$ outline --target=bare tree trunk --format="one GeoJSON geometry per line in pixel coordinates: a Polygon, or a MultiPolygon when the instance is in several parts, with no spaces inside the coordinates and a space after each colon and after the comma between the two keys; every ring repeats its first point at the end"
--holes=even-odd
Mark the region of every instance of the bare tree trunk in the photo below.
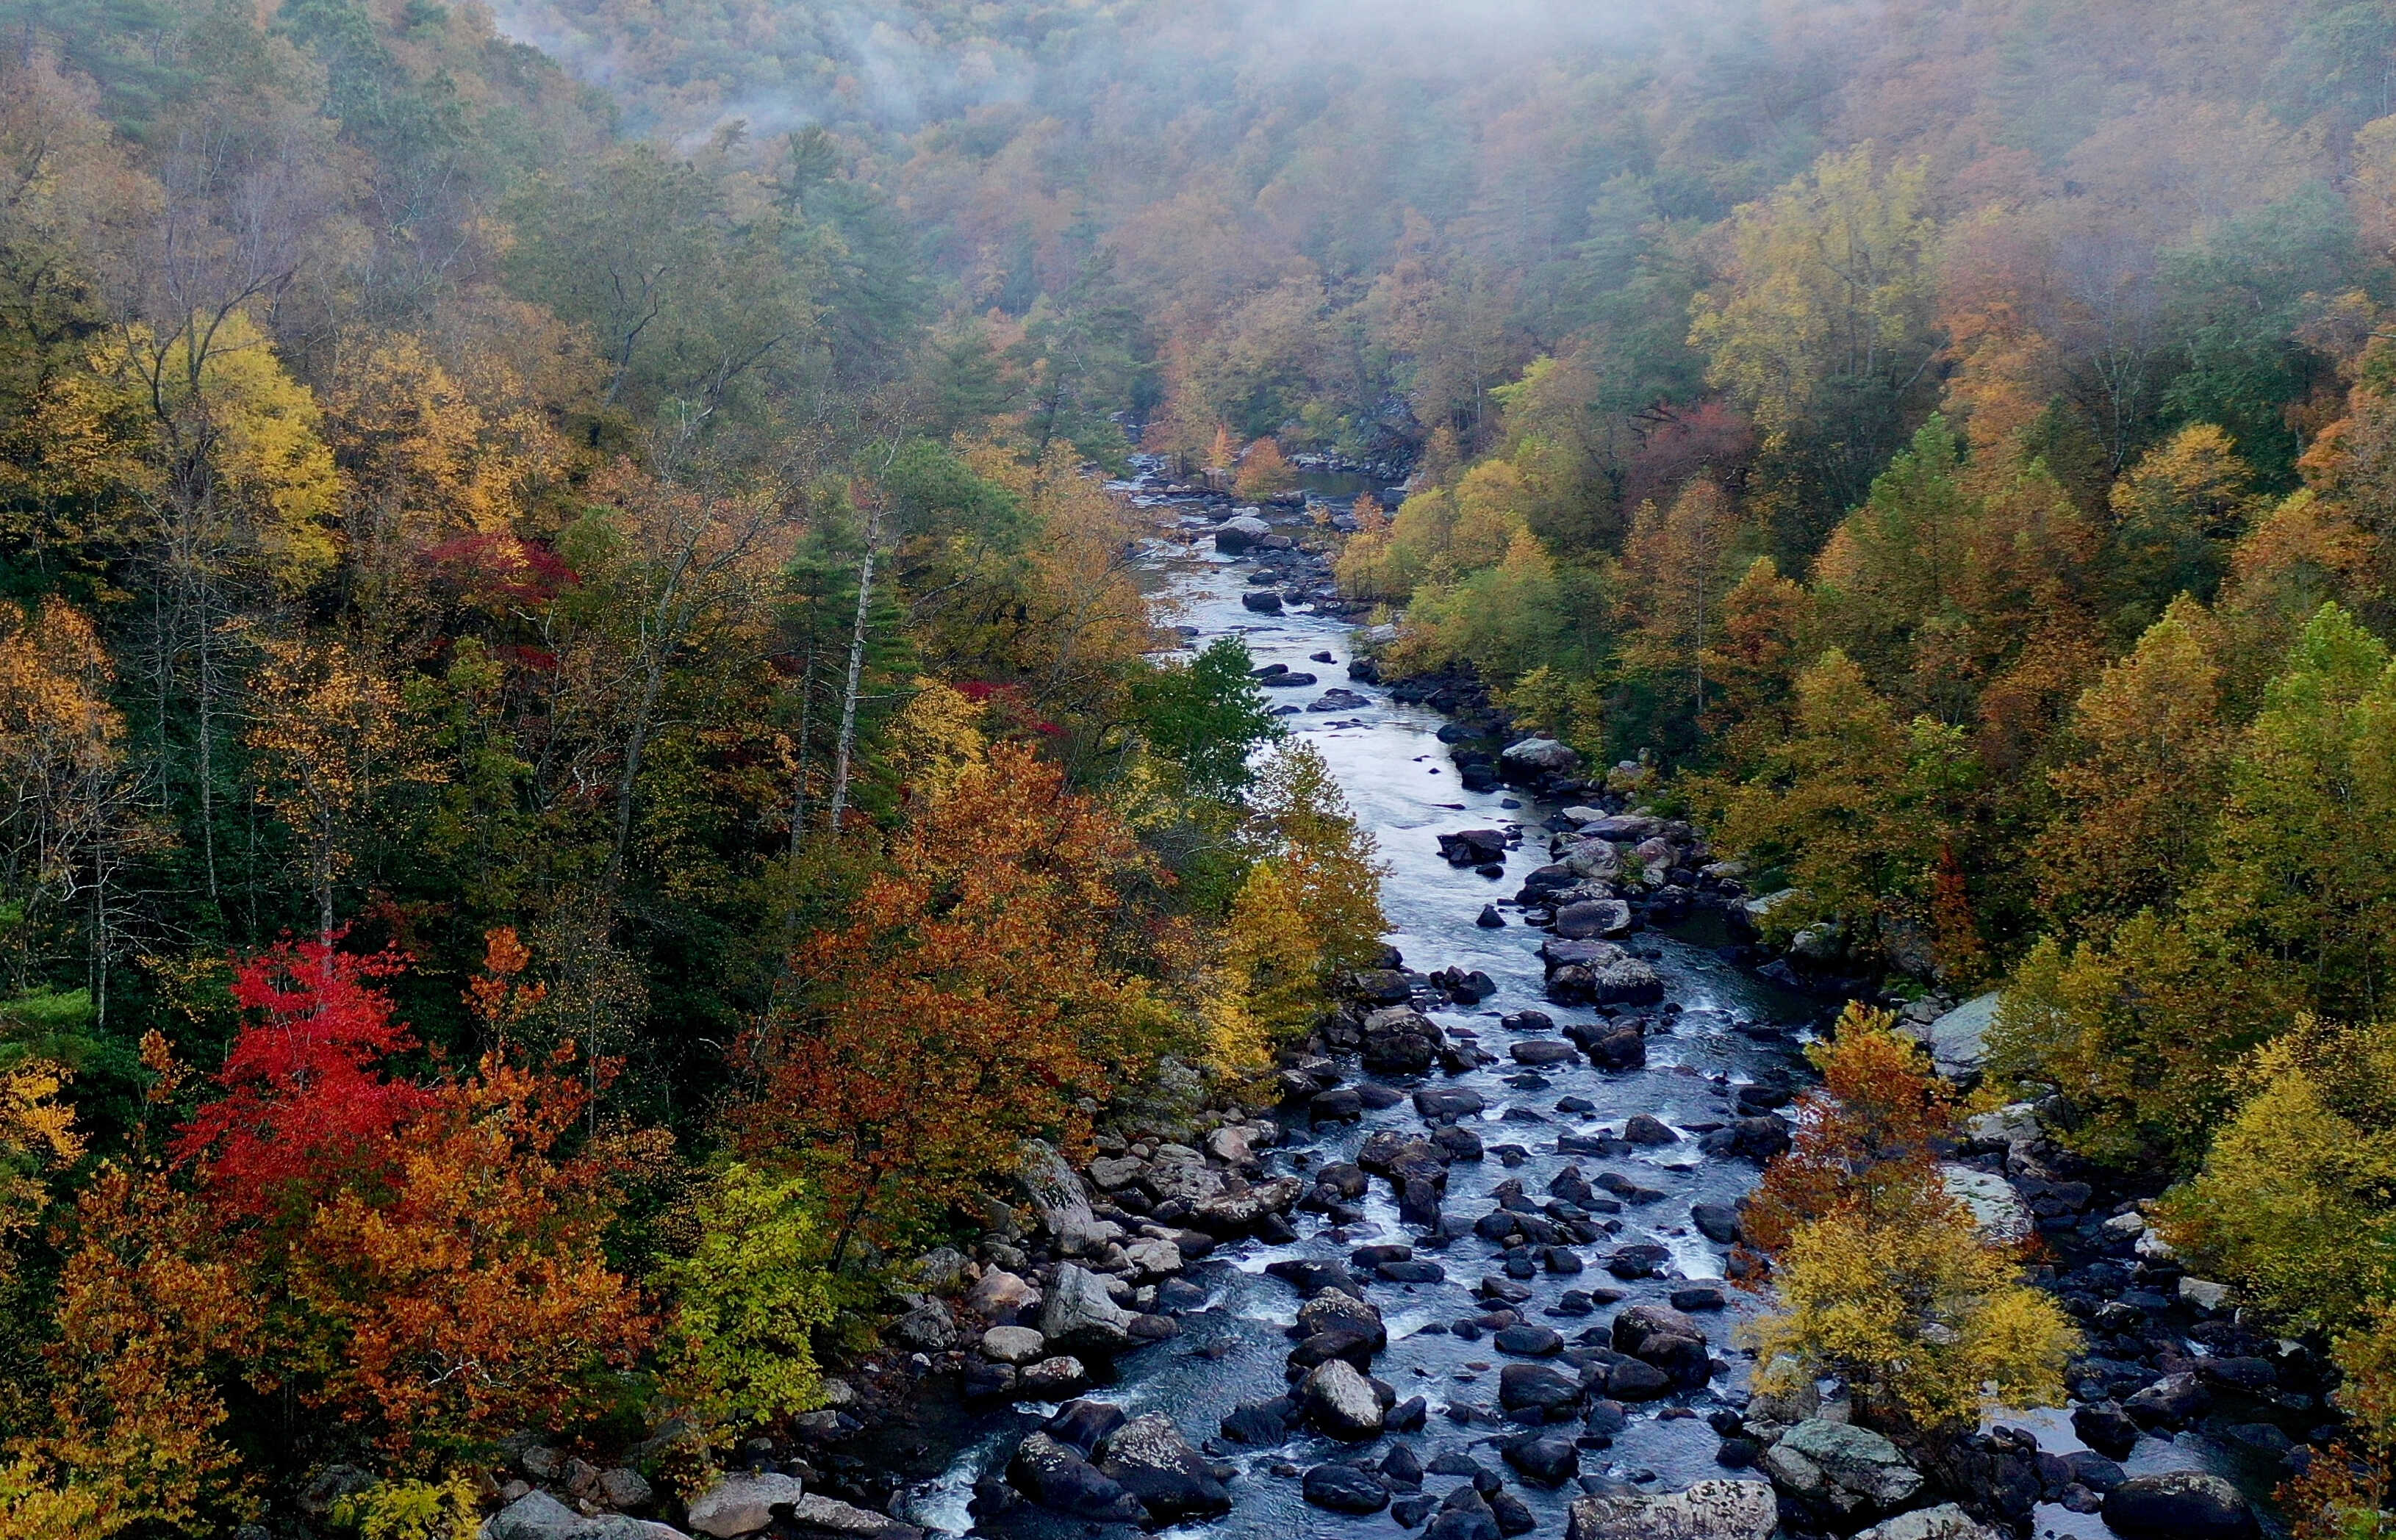
{"type": "Polygon", "coordinates": [[[881,527],[881,510],[878,497],[869,501],[864,555],[860,563],[858,599],[849,650],[828,823],[835,835],[840,831],[845,816],[864,658],[867,644],[871,598],[877,545],[881,527]]]}

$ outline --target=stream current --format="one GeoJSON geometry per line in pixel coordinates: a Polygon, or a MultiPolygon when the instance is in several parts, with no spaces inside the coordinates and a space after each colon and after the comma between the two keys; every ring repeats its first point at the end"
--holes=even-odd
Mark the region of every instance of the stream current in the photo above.
{"type": "MultiPolygon", "coordinates": [[[[1318,676],[1318,686],[1272,691],[1276,704],[1305,705],[1337,684],[1370,698],[1368,709],[1283,717],[1292,735],[1319,748],[1386,866],[1382,907],[1409,968],[1485,970],[1498,992],[1473,1008],[1426,1011],[1452,1037],[1474,1039],[1500,1061],[1467,1074],[1386,1080],[1395,1090],[1428,1084],[1472,1088],[1487,1104],[1477,1123],[1488,1158],[1451,1167],[1444,1209],[1472,1218],[1498,1206],[1489,1189],[1511,1176],[1536,1195],[1568,1163],[1591,1178],[1613,1170],[1664,1198],[1623,1210],[1620,1233],[1580,1251],[1587,1272],[1534,1279],[1523,1317],[1572,1336],[1611,1317],[1557,1318],[1541,1313],[1569,1289],[1618,1288],[1631,1303],[1722,1276],[1724,1248],[1707,1242],[1689,1220],[1693,1202],[1735,1202],[1756,1179],[1753,1163],[1701,1157],[1688,1124],[1725,1122],[1731,1088],[1791,1063],[1792,1042],[1777,1030],[1750,1038],[1741,1024],[1797,1025],[1818,1017],[1819,1004],[1773,990],[1693,942],[1644,933],[1631,942],[1664,976],[1677,1016],[1659,1016],[1644,1069],[1613,1072],[1575,1062],[1529,1074],[1507,1059],[1506,1013],[1537,1007],[1563,1024],[1600,1014],[1545,1001],[1537,929],[1475,925],[1482,905],[1512,897],[1527,872],[1547,862],[1547,809],[1511,793],[1466,792],[1436,733],[1445,719],[1347,678],[1351,622],[1302,613],[1261,617],[1243,608],[1240,564],[1205,551],[1173,558],[1168,591],[1192,649],[1226,633],[1242,637],[1258,668],[1276,663],[1318,676]],[[1449,866],[1437,852],[1438,832],[1520,825],[1525,832],[1498,880],[1449,866]],[[1619,1133],[1626,1118],[1644,1111],[1685,1134],[1680,1143],[1610,1158],[1557,1153],[1560,1133],[1619,1133]],[[1679,1278],[1620,1282],[1601,1267],[1614,1247],[1643,1241],[1666,1247],[1679,1278]],[[1564,1098],[1585,1100],[1592,1110],[1559,1111],[1564,1098]]],[[[1262,1269],[1284,1256],[1345,1260],[1357,1246],[1415,1243],[1386,1182],[1373,1181],[1364,1223],[1335,1227],[1321,1215],[1297,1214],[1293,1244],[1232,1243],[1191,1271],[1210,1301],[1181,1317],[1182,1335],[1122,1359],[1114,1383],[1091,1393],[1133,1414],[1165,1412],[1195,1441],[1209,1438],[1236,1403],[1281,1395],[1298,1294],[1262,1269]]],[[[1545,1492],[1506,1470],[1497,1444],[1522,1430],[1497,1415],[1498,1355],[1491,1341],[1422,1330],[1488,1310],[1471,1293],[1484,1277],[1501,1276],[1499,1249],[1470,1235],[1422,1255],[1446,1269],[1444,1282],[1372,1285],[1391,1338],[1373,1372],[1431,1407],[1427,1428],[1403,1437],[1424,1459],[1457,1451],[1500,1473],[1540,1518],[1540,1533],[1561,1534],[1574,1485],[1545,1492]],[[1458,1405],[1474,1409],[1468,1425],[1449,1414],[1458,1405]]],[[[1732,1344],[1750,1301],[1729,1289],[1730,1308],[1700,1317],[1718,1357],[1733,1367],[1706,1390],[1637,1407],[1609,1450],[1584,1451],[1582,1469],[1663,1492],[1723,1474],[1704,1412],[1744,1402],[1746,1360],[1732,1344]],[[1691,1407],[1697,1416],[1659,1417],[1670,1405],[1691,1407]]],[[[1231,1447],[1233,1512],[1191,1532],[1214,1535],[1403,1534],[1388,1513],[1357,1520],[1307,1506],[1292,1473],[1358,1450],[1304,1432],[1275,1450],[1231,1447]]],[[[1056,1409],[1030,1401],[980,1420],[943,1478],[917,1495],[910,1516],[928,1527],[962,1533],[973,1481],[1002,1471],[1015,1443],[1056,1409]]],[[[1404,1101],[1355,1123],[1310,1132],[1301,1122],[1268,1158],[1269,1176],[1348,1160],[1376,1129],[1421,1132],[1424,1121],[1404,1101]]],[[[1003,1520],[1009,1534],[1081,1534],[1084,1525],[1021,1509],[1003,1520]]],[[[1431,1476],[1424,1490],[1443,1493],[1456,1479],[1431,1476]]]]}
{"type": "MultiPolygon", "coordinates": [[[[1627,943],[1664,977],[1666,1003],[1653,1009],[1644,1069],[1604,1071],[1581,1059],[1529,1073],[1509,1060],[1504,1015],[1537,1008],[1561,1027],[1602,1013],[1547,1001],[1538,949],[1548,933],[1522,925],[1509,901],[1530,871],[1547,862],[1550,808],[1516,791],[1467,792],[1437,733],[1445,718],[1348,677],[1353,622],[1302,611],[1261,616],[1243,607],[1247,563],[1165,543],[1155,559],[1189,652],[1221,635],[1239,635],[1258,669],[1276,663],[1317,676],[1317,685],[1271,691],[1290,734],[1319,748],[1386,869],[1381,896],[1391,940],[1412,970],[1484,970],[1498,991],[1473,1007],[1425,1010],[1450,1037],[1475,1042],[1499,1061],[1466,1074],[1394,1079],[1345,1068],[1354,1083],[1471,1088],[1486,1103],[1476,1122],[1487,1158],[1450,1167],[1443,1210],[1472,1219],[1498,1206],[1491,1189],[1510,1177],[1537,1198],[1568,1163],[1591,1181],[1609,1171],[1664,1196],[1621,1209],[1618,1233],[1577,1251],[1584,1272],[1534,1278],[1521,1317],[1574,1339],[1620,1307],[1581,1318],[1546,1314],[1568,1289],[1620,1291],[1624,1307],[1723,1276],[1727,1248],[1706,1241],[1689,1216],[1696,1202],[1736,1203],[1759,1175],[1753,1162],[1700,1155],[1697,1135],[1729,1119],[1737,1085],[1804,1075],[1800,1045],[1827,1018],[1823,1002],[1780,990],[1715,955],[1715,936],[1642,931],[1627,943]],[[1451,866],[1438,854],[1438,833],[1487,828],[1522,830],[1499,879],[1451,866]],[[1559,1134],[1617,1134],[1637,1113],[1652,1114],[1683,1135],[1679,1143],[1603,1157],[1558,1152],[1559,1134]],[[1603,1268],[1614,1248],[1643,1241],[1667,1249],[1671,1277],[1622,1281],[1603,1268]],[[1367,697],[1368,708],[1319,713],[1301,709],[1335,684],[1367,697]],[[1485,930],[1474,921],[1494,901],[1508,923],[1485,930]]],[[[1395,1540],[1409,1533],[1387,1512],[1357,1518],[1308,1506],[1298,1478],[1310,1467],[1408,1442],[1424,1463],[1458,1452],[1500,1476],[1538,1519],[1538,1535],[1562,1536],[1576,1482],[1550,1490],[1521,1479],[1504,1464],[1499,1444],[1522,1432],[1497,1407],[1502,1356],[1487,1334],[1475,1341],[1436,1328],[1491,1309],[1473,1291],[1501,1271],[1502,1249],[1470,1235],[1416,1255],[1442,1265],[1444,1282],[1369,1284],[1391,1338],[1372,1371],[1404,1397],[1427,1399],[1428,1426],[1358,1447],[1303,1431],[1270,1450],[1213,1442],[1209,1454],[1237,1469],[1230,1515],[1165,1532],[1170,1538],[1255,1536],[1395,1540]]],[[[1401,1220],[1388,1182],[1373,1178],[1362,1223],[1336,1226],[1323,1215],[1293,1213],[1293,1243],[1231,1242],[1189,1270],[1208,1303],[1180,1316],[1181,1335],[1124,1357],[1089,1398],[1169,1416],[1193,1443],[1210,1440],[1233,1407],[1289,1392],[1285,1366],[1300,1296],[1263,1269],[1283,1257],[1344,1261],[1360,1246],[1421,1242],[1401,1220]]],[[[1697,1315],[1722,1372],[1704,1388],[1628,1407],[1629,1421],[1605,1450],[1582,1450],[1580,1473],[1661,1493],[1728,1475],[1705,1414],[1745,1405],[1749,1367],[1737,1328],[1757,1310],[1754,1296],[1725,1286],[1726,1309],[1697,1315]]],[[[904,1500],[905,1517],[931,1532],[995,1533],[1016,1540],[1085,1540],[1090,1526],[1025,1505],[978,1527],[969,1507],[976,1481],[1003,1475],[1014,1446],[1058,1408],[1025,1401],[963,1417],[934,1436],[950,1452],[945,1469],[904,1500]]],[[[1269,1177],[1351,1160],[1376,1130],[1423,1133],[1425,1121],[1404,1100],[1351,1124],[1310,1129],[1301,1117],[1265,1159],[1269,1177]]],[[[2216,1452],[2149,1438],[2124,1465],[2132,1474],[2175,1467],[2226,1468],[2216,1452]]],[[[2032,1528],[2039,1540],[2107,1540],[2102,1520],[2043,1503],[2032,1528]]],[[[2050,1454],[2083,1448],[2060,1409],[2000,1418],[2032,1430],[2050,1454]]],[[[1422,1490],[1440,1496],[1465,1478],[1431,1475],[1422,1490]]]]}

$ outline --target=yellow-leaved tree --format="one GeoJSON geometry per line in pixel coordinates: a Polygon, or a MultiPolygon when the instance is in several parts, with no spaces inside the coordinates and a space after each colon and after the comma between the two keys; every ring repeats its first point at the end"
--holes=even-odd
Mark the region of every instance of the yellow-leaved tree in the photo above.
{"type": "Polygon", "coordinates": [[[1858,1416],[1897,1432],[1935,1436],[1967,1429],[1991,1407],[2053,1404],[2061,1398],[2063,1371],[2079,1340],[2055,1301],[2021,1281],[2014,1248],[1982,1238],[1969,1210],[1943,1185],[1937,1153],[1955,1128],[1956,1099],[1933,1072],[1922,1045],[1897,1029],[1893,1015],[1850,1002],[1830,1039],[1808,1049],[1824,1082],[1801,1104],[1793,1146],[1768,1166],[1748,1213],[1747,1235],[1772,1262],[1779,1305],[1753,1332],[1766,1386],[1835,1375],[1850,1385],[1858,1416]]]}

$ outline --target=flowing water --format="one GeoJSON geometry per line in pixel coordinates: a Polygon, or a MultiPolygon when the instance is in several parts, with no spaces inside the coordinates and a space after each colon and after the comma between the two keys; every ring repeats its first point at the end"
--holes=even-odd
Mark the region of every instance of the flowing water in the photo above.
{"type": "MultiPolygon", "coordinates": [[[[1526,872],[1546,862],[1545,810],[1505,794],[1465,792],[1435,733],[1444,719],[1347,679],[1351,623],[1306,614],[1261,617],[1242,608],[1235,564],[1203,554],[1179,564],[1171,587],[1195,647],[1226,632],[1243,637],[1258,667],[1274,662],[1318,675],[1319,686],[1274,691],[1275,701],[1302,706],[1335,684],[1371,697],[1370,709],[1285,717],[1292,734],[1320,748],[1387,867],[1382,904],[1410,968],[1485,970],[1498,992],[1473,1009],[1428,1013],[1452,1036],[1474,1036],[1502,1062],[1459,1077],[1434,1072],[1426,1083],[1471,1087],[1487,1102],[1478,1127],[1490,1157],[1451,1168],[1445,1210],[1472,1218],[1497,1206],[1488,1189],[1511,1176],[1535,1195],[1568,1162],[1591,1178],[1612,1169],[1667,1197],[1626,1210],[1609,1243],[1579,1249],[1591,1266],[1584,1275],[1536,1279],[1524,1317],[1572,1336],[1610,1314],[1577,1320],[1541,1315],[1567,1288],[1608,1285],[1659,1301],[1682,1281],[1619,1283],[1597,1267],[1615,1245],[1648,1241],[1669,1248],[1684,1281],[1720,1278],[1723,1255],[1688,1221],[1692,1202],[1735,1201],[1755,1179],[1753,1164],[1700,1157],[1695,1136],[1624,1158],[1557,1155],[1559,1132],[1617,1132],[1631,1113],[1649,1112],[1676,1128],[1724,1121],[1728,1089],[1790,1061],[1787,1039],[1743,1035],[1739,1024],[1812,1020],[1819,1008],[1743,976],[1702,946],[1658,935],[1636,937],[1682,1010],[1650,1043],[1646,1069],[1615,1073],[1572,1064],[1530,1076],[1508,1061],[1500,1015],[1536,1005],[1563,1023],[1597,1015],[1544,1001],[1538,930],[1476,926],[1483,904],[1513,895],[1526,872]],[[1436,852],[1439,831],[1529,825],[1498,881],[1448,866],[1436,852]],[[1558,1111],[1566,1096],[1592,1103],[1591,1112],[1558,1111]],[[1527,1157],[1511,1168],[1500,1157],[1509,1144],[1527,1157]]],[[[1364,1222],[1334,1229],[1323,1215],[1293,1215],[1301,1239],[1283,1247],[1248,1241],[1225,1248],[1193,1272],[1211,1302],[1182,1318],[1183,1335],[1123,1359],[1115,1383],[1096,1394],[1134,1413],[1164,1411],[1194,1440],[1207,1438],[1235,1403],[1281,1394],[1298,1295],[1261,1269],[1284,1255],[1344,1259],[1355,1246],[1416,1241],[1399,1222],[1387,1183],[1375,1179],[1364,1222]]],[[[1420,1329],[1482,1313],[1471,1286],[1499,1271],[1498,1249],[1470,1236],[1430,1256],[1447,1269],[1444,1283],[1372,1285],[1392,1339],[1374,1373],[1431,1404],[1430,1427],[1408,1438],[1424,1458],[1455,1449],[1503,1472],[1496,1442],[1520,1429],[1485,1417],[1460,1426],[1445,1411],[1457,1403],[1494,1412],[1499,1358],[1490,1344],[1420,1329]]],[[[1668,1420],[1643,1407],[1609,1451],[1584,1453],[1584,1470],[1668,1490],[1721,1472],[1703,1412],[1743,1401],[1744,1360],[1729,1344],[1747,1303],[1734,1291],[1732,1310],[1703,1318],[1717,1350],[1736,1370],[1705,1392],[1677,1400],[1701,1415],[1668,1420]]],[[[1355,1453],[1328,1440],[1302,1434],[1279,1450],[1235,1449],[1234,1512],[1205,1528],[1217,1535],[1401,1533],[1388,1517],[1354,1520],[1305,1506],[1297,1479],[1271,1473],[1355,1453]]],[[[986,1420],[949,1470],[912,1508],[919,1522],[962,1531],[972,1481],[1001,1469],[1016,1440],[1054,1409],[1026,1403],[986,1420]]],[[[1316,1136],[1299,1129],[1268,1162],[1268,1175],[1348,1159],[1375,1129],[1423,1127],[1409,1103],[1316,1136]]],[[[1571,1494],[1514,1483],[1551,1534],[1571,1494]]],[[[1027,1512],[1006,1516],[1010,1533],[1078,1533],[1081,1526],[1027,1512]]]]}
{"type": "MultiPolygon", "coordinates": [[[[1489,1189],[1511,1176],[1536,1197],[1567,1162],[1591,1179],[1614,1170],[1665,1198],[1622,1210],[1620,1233],[1580,1251],[1587,1272],[1534,1279],[1523,1317],[1573,1338],[1613,1314],[1566,1319],[1543,1314],[1568,1288],[1618,1287],[1633,1301],[1662,1298],[1689,1281],[1721,1278],[1725,1249],[1705,1241],[1689,1219],[1695,1201],[1735,1202],[1756,1180],[1753,1163],[1700,1156],[1695,1130],[1725,1121],[1734,1087],[1797,1068],[1797,1043],[1822,1017],[1821,1002],[1783,993],[1719,959],[1702,938],[1644,932],[1630,943],[1662,974],[1675,1016],[1659,1015],[1644,1069],[1604,1072],[1579,1062],[1529,1075],[1507,1060],[1503,1014],[1536,1006],[1563,1023],[1597,1015],[1544,1000],[1538,930],[1475,925],[1483,905],[1510,896],[1547,856],[1546,808],[1511,794],[1466,792],[1436,733],[1444,718],[1347,678],[1351,623],[1304,613],[1262,617],[1242,608],[1245,565],[1205,552],[1170,559],[1168,590],[1194,648],[1223,633],[1242,636],[1258,666],[1279,662],[1318,676],[1318,686],[1272,691],[1276,702],[1303,706],[1335,684],[1369,697],[1369,709],[1284,717],[1291,732],[1320,749],[1387,867],[1382,904],[1409,968],[1485,970],[1498,990],[1473,1009],[1429,1012],[1450,1035],[1474,1038],[1501,1060],[1472,1073],[1389,1083],[1469,1086],[1487,1103],[1477,1125],[1489,1158],[1450,1168],[1444,1211],[1472,1219],[1497,1206],[1489,1189]],[[1525,830],[1500,880],[1449,866],[1436,851],[1438,832],[1512,825],[1525,830]],[[1557,1154],[1558,1134],[1610,1132],[1643,1111],[1684,1133],[1681,1143],[1610,1157],[1557,1154]],[[1666,1247],[1681,1278],[1622,1283],[1601,1269],[1613,1247],[1642,1241],[1666,1247]],[[1559,1110],[1567,1096],[1594,1109],[1559,1110]]],[[[1295,1214],[1296,1242],[1231,1244],[1191,1270],[1210,1301],[1181,1318],[1183,1335],[1123,1358],[1114,1382],[1092,1393],[1134,1414],[1164,1412],[1195,1442],[1210,1438],[1235,1404],[1282,1395],[1298,1295],[1262,1268],[1285,1255],[1344,1260],[1355,1246],[1418,1241],[1399,1221],[1388,1183],[1374,1178],[1364,1222],[1334,1228],[1323,1215],[1295,1214]]],[[[1540,1519],[1539,1533],[1559,1536],[1575,1486],[1542,1491],[1506,1469],[1497,1445],[1521,1430],[1495,1417],[1500,1356],[1490,1343],[1422,1328],[1481,1314],[1472,1287],[1500,1270],[1499,1249],[1469,1235],[1443,1250],[1417,1252],[1445,1268],[1444,1283],[1371,1284],[1391,1339],[1373,1373],[1431,1407],[1426,1429],[1403,1436],[1424,1460],[1458,1451],[1500,1474],[1540,1519]]],[[[1729,1309],[1699,1318],[1728,1373],[1702,1391],[1636,1406],[1610,1449],[1582,1452],[1582,1472],[1663,1492],[1724,1474],[1705,1413],[1744,1404],[1748,1361],[1737,1334],[1755,1302],[1729,1288],[1729,1309]]],[[[1358,1450],[1304,1432],[1275,1450],[1214,1445],[1239,1471],[1231,1515],[1190,1532],[1230,1536],[1342,1535],[1375,1540],[1404,1534],[1387,1512],[1360,1520],[1305,1505],[1297,1472],[1358,1450]]],[[[908,1515],[929,1529],[965,1532],[973,1483],[1002,1473],[1016,1442],[1056,1409],[1029,1402],[967,1417],[946,1430],[952,1456],[943,1476],[915,1488],[908,1515]]],[[[1267,1161],[1269,1176],[1349,1159],[1377,1128],[1422,1129],[1409,1102],[1315,1135],[1300,1123],[1267,1161]]],[[[982,1528],[1026,1540],[1084,1535],[1087,1527],[1024,1506],[982,1528]]],[[[2171,1443],[2144,1440],[2131,1471],[2214,1463],[2171,1443]]],[[[2033,1427],[2050,1452],[2081,1447],[2061,1412],[2005,1420],[2033,1427]]],[[[2102,1522],[2044,1505],[2039,1533],[2104,1536],[2102,1522]]],[[[1423,1490],[1441,1495],[1458,1479],[1432,1476],[1423,1490]]]]}

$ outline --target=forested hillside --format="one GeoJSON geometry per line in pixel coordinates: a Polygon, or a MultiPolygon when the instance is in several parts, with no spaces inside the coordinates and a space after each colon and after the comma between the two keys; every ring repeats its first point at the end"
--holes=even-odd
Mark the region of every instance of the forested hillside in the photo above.
{"type": "MultiPolygon", "coordinates": [[[[1403,498],[1324,504],[1308,528],[1386,678],[1458,683],[1508,737],[1551,737],[1709,842],[1785,979],[1831,1005],[2002,989],[1983,1099],[2032,1103],[2050,1140],[2266,1325],[2335,1351],[2348,1386],[2288,1510],[2321,1534],[2375,1534],[2396,1453],[2396,1098],[2386,1084],[2396,917],[2396,7],[2380,0],[1699,0],[1660,7],[1124,0],[813,7],[789,0],[0,0],[0,1535],[467,1532],[533,1432],[632,1462],[692,1497],[755,1436],[823,1413],[822,1362],[855,1359],[923,1294],[917,1259],[993,1235],[1032,1137],[1082,1161],[1177,1095],[1214,1123],[1271,1103],[1380,950],[1373,858],[1315,751],[1284,734],[1237,639],[1180,652],[1140,556],[1173,531],[1160,508],[1108,490],[1137,453],[1165,484],[1271,500],[1306,466],[1401,468],[1403,498]]],[[[1953,1113],[1862,1017],[1827,1069],[1953,1113]]],[[[1818,1125],[1798,1153],[1871,1188],[1876,1135],[1818,1125]]],[[[1821,1224],[1854,1212],[1780,1168],[1766,1194],[1821,1224]]],[[[1905,1172],[1954,1131],[1908,1105],[1905,1172]]],[[[1986,1261],[1956,1262],[1944,1298],[2010,1289],[1986,1261]]],[[[1809,1351],[1802,1309],[1769,1346],[1809,1351]]]]}

